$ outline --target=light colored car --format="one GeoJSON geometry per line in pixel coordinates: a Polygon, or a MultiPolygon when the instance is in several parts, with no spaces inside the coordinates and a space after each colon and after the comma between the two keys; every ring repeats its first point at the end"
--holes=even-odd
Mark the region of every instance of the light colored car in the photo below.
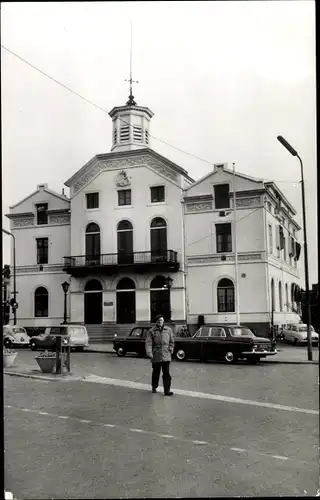
{"type": "MultiPolygon", "coordinates": [[[[284,339],[287,341],[296,345],[301,344],[307,344],[307,324],[300,324],[295,324],[287,325],[283,330],[284,339]]],[[[319,339],[319,336],[311,325],[311,335],[312,343],[318,343],[319,339]]]]}
{"type": "Polygon", "coordinates": [[[30,342],[30,346],[32,350],[43,349],[54,350],[56,347],[56,336],[63,335],[63,338],[67,339],[69,344],[71,348],[76,350],[81,351],[89,345],[89,339],[86,327],[82,325],[74,324],[66,324],[68,325],[55,326],[47,327],[44,333],[40,334],[41,335],[31,337],[30,342]]]}
{"type": "Polygon", "coordinates": [[[21,347],[29,347],[30,339],[26,331],[23,327],[16,325],[5,325],[3,328],[3,344],[6,348],[21,347]]]}

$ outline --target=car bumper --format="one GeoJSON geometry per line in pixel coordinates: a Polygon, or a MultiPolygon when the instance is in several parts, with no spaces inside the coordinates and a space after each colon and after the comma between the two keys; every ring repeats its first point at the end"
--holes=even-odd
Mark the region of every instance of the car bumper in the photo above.
{"type": "Polygon", "coordinates": [[[277,354],[277,350],[276,349],[273,351],[255,351],[245,352],[241,353],[241,356],[247,357],[252,356],[258,356],[262,357],[271,356],[277,354]]]}
{"type": "Polygon", "coordinates": [[[12,342],[12,345],[15,347],[28,347],[30,346],[30,342],[28,341],[26,342],[12,342]]]}

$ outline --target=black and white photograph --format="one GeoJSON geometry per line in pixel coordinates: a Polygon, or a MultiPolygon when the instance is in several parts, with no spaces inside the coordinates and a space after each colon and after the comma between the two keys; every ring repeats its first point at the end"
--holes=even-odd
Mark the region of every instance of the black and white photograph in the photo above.
{"type": "Polygon", "coordinates": [[[316,147],[316,4],[314,0],[241,1],[195,1],[1,2],[2,257],[3,427],[4,445],[2,459],[5,500],[55,500],[80,499],[320,496],[319,455],[319,376],[318,177],[316,147]]]}

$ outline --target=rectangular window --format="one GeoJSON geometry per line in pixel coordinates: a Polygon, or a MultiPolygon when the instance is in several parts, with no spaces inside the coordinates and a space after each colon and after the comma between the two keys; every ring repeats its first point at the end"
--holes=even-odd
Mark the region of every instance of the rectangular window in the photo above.
{"type": "Polygon", "coordinates": [[[283,255],[284,261],[287,261],[286,243],[286,239],[284,235],[283,238],[283,255]]]}
{"type": "Polygon", "coordinates": [[[48,204],[46,203],[42,203],[44,204],[38,204],[36,205],[37,217],[37,225],[43,225],[48,224],[48,204]]]}
{"type": "Polygon", "coordinates": [[[37,264],[48,264],[48,238],[39,238],[36,240],[37,248],[37,264]]]}
{"type": "Polygon", "coordinates": [[[268,226],[269,243],[269,253],[273,254],[273,239],[272,226],[270,223],[268,226]]]}
{"type": "Polygon", "coordinates": [[[89,209],[95,209],[99,208],[99,193],[89,193],[87,194],[86,195],[86,208],[89,209]]]}
{"type": "Polygon", "coordinates": [[[229,188],[229,184],[221,184],[223,185],[218,185],[214,186],[215,207],[217,209],[228,208],[230,207],[229,188]]]}
{"type": "Polygon", "coordinates": [[[230,252],[232,251],[232,242],[231,227],[231,223],[228,223],[224,224],[216,224],[216,235],[217,249],[217,253],[230,252]]]}
{"type": "Polygon", "coordinates": [[[142,142],[142,128],[139,126],[134,125],[133,128],[133,137],[134,141],[138,142],[142,142]]]}
{"type": "Polygon", "coordinates": [[[164,186],[156,186],[150,188],[151,196],[151,202],[153,203],[160,202],[164,202],[165,200],[165,190],[164,186]]]}
{"type": "Polygon", "coordinates": [[[128,190],[122,190],[118,191],[118,205],[120,206],[127,205],[131,205],[131,191],[130,189],[128,190]]]}

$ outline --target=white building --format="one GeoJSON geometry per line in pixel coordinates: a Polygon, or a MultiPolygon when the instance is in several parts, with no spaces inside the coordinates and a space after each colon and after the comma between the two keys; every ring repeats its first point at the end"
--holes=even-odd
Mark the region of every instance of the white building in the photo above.
{"type": "MultiPolygon", "coordinates": [[[[16,238],[18,322],[26,326],[42,326],[61,323],[64,314],[62,283],[67,279],[70,283],[67,315],[69,321],[87,323],[92,340],[101,340],[112,330],[129,329],[132,324],[148,324],[159,311],[176,325],[188,322],[194,328],[203,314],[205,322],[235,322],[236,301],[233,202],[233,173],[225,165],[216,167],[206,176],[195,183],[184,169],[150,149],[149,125],[153,114],[148,108],[136,105],[131,95],[126,105],[114,108],[110,113],[113,123],[111,152],[95,156],[64,184],[70,189],[70,197],[53,192],[44,184],[38,186],[37,191],[10,208],[11,230],[16,238]]],[[[258,333],[268,329],[273,318],[275,325],[297,320],[293,311],[293,288],[299,281],[298,268],[289,246],[300,228],[294,220],[296,212],[275,185],[241,174],[236,174],[236,236],[238,261],[240,318],[242,323],[252,325],[258,333]],[[284,229],[285,250],[277,251],[279,223],[284,229]]]]}

